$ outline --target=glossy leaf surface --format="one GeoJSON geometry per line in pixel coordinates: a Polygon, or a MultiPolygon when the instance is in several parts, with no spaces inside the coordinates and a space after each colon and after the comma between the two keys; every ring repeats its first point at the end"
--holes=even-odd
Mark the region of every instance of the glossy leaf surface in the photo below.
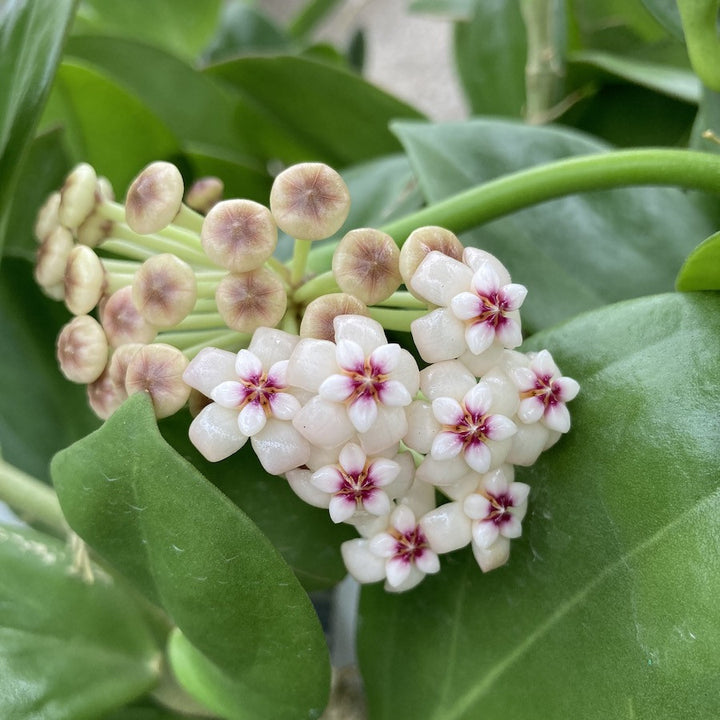
{"type": "Polygon", "coordinates": [[[532,339],[531,348],[548,347],[564,373],[579,380],[582,392],[572,404],[573,429],[531,469],[517,471],[517,478],[531,485],[530,509],[507,566],[482,575],[468,549],[442,558],[442,570],[406,595],[392,596],[377,586],[364,588],[360,611],[360,656],[373,718],[415,717],[419,720],[582,718],[714,719],[720,711],[718,688],[720,631],[720,540],[716,522],[720,509],[719,382],[720,300],[717,294],[671,294],[626,302],[587,314],[532,339]]]}
{"type": "Polygon", "coordinates": [[[692,251],[680,270],[676,282],[677,289],[683,291],[720,290],[720,233],[716,233],[708,238],[692,251]]]}
{"type": "Polygon", "coordinates": [[[19,0],[15,2],[3,3],[0,7],[0,91],[0,220],[0,250],[2,247],[16,180],[27,148],[31,140],[50,87],[61,53],[66,31],[74,12],[75,0],[19,0]]]}
{"type": "Polygon", "coordinates": [[[133,600],[98,567],[93,567],[93,580],[83,579],[64,543],[27,528],[0,525],[0,605],[3,609],[0,627],[0,716],[8,720],[77,720],[95,718],[147,692],[156,682],[159,674],[160,654],[133,600]]]}
{"type": "Polygon", "coordinates": [[[265,699],[265,717],[271,717],[277,707],[296,706],[299,717],[311,717],[313,708],[323,707],[328,692],[329,670],[325,640],[316,615],[305,592],[273,546],[245,514],[169,446],[159,434],[148,397],[140,394],[131,397],[99,430],[55,456],[51,470],[60,501],[69,523],[90,545],[125,574],[149,598],[162,605],[192,644],[251,694],[265,699]]]}
{"type": "MultiPolygon", "coordinates": [[[[530,332],[559,322],[584,310],[621,299],[672,290],[676,273],[689,252],[715,229],[713,221],[694,203],[692,197],[672,188],[627,188],[570,196],[521,211],[485,225],[464,236],[465,241],[496,254],[509,268],[515,281],[528,286],[529,296],[523,307],[523,325],[530,332]]],[[[426,198],[432,202],[498,176],[567,156],[601,152],[608,147],[582,134],[558,128],[529,127],[509,122],[474,120],[467,123],[436,126],[398,123],[394,126],[407,149],[426,198]]]]}

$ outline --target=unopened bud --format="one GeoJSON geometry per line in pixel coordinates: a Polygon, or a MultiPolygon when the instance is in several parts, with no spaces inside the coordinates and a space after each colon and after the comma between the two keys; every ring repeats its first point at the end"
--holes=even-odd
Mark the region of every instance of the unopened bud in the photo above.
{"type": "Polygon", "coordinates": [[[92,248],[97,246],[110,236],[113,226],[112,220],[104,217],[99,212],[94,212],[76,229],[76,236],[78,243],[92,248]]]}
{"type": "Polygon", "coordinates": [[[309,240],[317,240],[329,237],[339,230],[347,217],[350,207],[350,197],[348,188],[340,175],[327,165],[320,163],[303,163],[289,167],[275,178],[271,189],[270,200],[270,208],[277,224],[285,232],[296,239],[309,240]]]}
{"type": "Polygon", "coordinates": [[[342,315],[355,315],[370,316],[367,306],[356,297],[343,293],[336,293],[322,296],[309,303],[303,315],[299,331],[300,337],[322,339],[334,342],[335,338],[334,321],[335,317],[342,315]]]}
{"type": "Polygon", "coordinates": [[[114,201],[115,197],[114,189],[109,179],[103,175],[97,178],[97,186],[96,190],[99,200],[114,201]]]}
{"type": "Polygon", "coordinates": [[[224,185],[220,178],[210,176],[200,178],[194,182],[186,193],[185,202],[190,208],[206,215],[214,205],[222,200],[224,185]]]}
{"type": "Polygon", "coordinates": [[[111,379],[122,391],[124,398],[128,396],[125,388],[125,384],[128,367],[133,357],[141,348],[145,346],[143,343],[129,343],[116,347],[112,353],[108,366],[108,372],[111,379]]]}
{"type": "Polygon", "coordinates": [[[188,364],[188,360],[182,352],[173,346],[161,343],[142,346],[132,357],[127,368],[125,385],[128,396],[138,392],[146,392],[150,395],[157,419],[174,414],[184,406],[189,396],[190,388],[183,380],[182,376],[188,364]]]}
{"type": "Polygon", "coordinates": [[[406,240],[400,249],[399,268],[403,281],[408,289],[415,297],[420,297],[411,289],[410,280],[420,264],[427,254],[432,251],[438,251],[461,262],[464,247],[455,234],[444,228],[436,226],[426,226],[414,230],[406,240]]]}
{"type": "Polygon", "coordinates": [[[99,323],[89,315],[81,315],[74,318],[62,328],[57,340],[56,349],[60,368],[65,377],[73,382],[86,384],[94,381],[99,377],[106,365],[108,356],[108,346],[105,334],[99,323]]]}
{"type": "Polygon", "coordinates": [[[61,199],[58,211],[58,216],[61,224],[70,229],[75,229],[83,223],[94,209],[97,201],[96,193],[97,185],[97,176],[92,166],[86,163],[81,163],[75,167],[67,177],[61,191],[61,199]]]}
{"type": "Polygon", "coordinates": [[[71,232],[62,226],[57,225],[46,237],[40,245],[37,252],[34,273],[35,280],[43,288],[54,286],[63,283],[68,259],[74,247],[74,242],[71,232]]]}
{"type": "Polygon", "coordinates": [[[167,328],[176,325],[192,311],[197,298],[197,281],[192,267],[173,254],[160,254],[147,259],[137,271],[134,277],[132,288],[132,297],[136,307],[148,323],[160,328],[167,328]]]}
{"type": "Polygon", "coordinates": [[[132,298],[132,286],[125,286],[112,294],[105,303],[101,312],[101,322],[111,346],[116,347],[129,343],[151,343],[157,334],[157,329],[146,320],[138,310],[132,298]]]}
{"type": "Polygon", "coordinates": [[[284,286],[276,274],[263,267],[250,272],[239,274],[230,274],[221,280],[216,291],[215,297],[219,313],[228,327],[239,332],[252,332],[260,326],[275,327],[282,318],[287,307],[287,296],[284,286]]]}
{"type": "Polygon", "coordinates": [[[102,297],[106,284],[105,270],[100,259],[91,248],[83,245],[76,245],[70,253],[65,271],[64,283],[65,289],[65,303],[68,309],[75,315],[83,315],[94,309],[102,297]]]}
{"type": "Polygon", "coordinates": [[[87,386],[87,392],[88,402],[91,408],[100,419],[105,420],[119,407],[127,396],[124,386],[121,388],[116,385],[110,376],[107,367],[98,378],[87,386]]]}
{"type": "Polygon", "coordinates": [[[233,199],[217,203],[209,212],[203,223],[201,233],[201,241],[204,251],[212,261],[234,273],[248,272],[261,266],[273,254],[278,240],[277,227],[270,211],[264,206],[251,200],[233,199]]]}
{"type": "Polygon", "coordinates": [[[212,400],[196,389],[192,388],[188,400],[188,407],[191,417],[195,417],[208,405],[212,402],[212,400]]]}
{"type": "Polygon", "coordinates": [[[34,227],[34,233],[36,238],[39,242],[43,242],[48,235],[57,227],[60,225],[59,216],[58,214],[61,200],[61,195],[58,190],[50,194],[39,210],[36,219],[34,227]]]}
{"type": "Polygon", "coordinates": [[[338,245],[333,255],[332,270],[338,285],[342,291],[353,295],[368,305],[385,300],[397,290],[402,281],[398,266],[400,250],[391,236],[378,230],[370,229],[355,229],[346,234],[338,245]]]}
{"type": "Polygon", "coordinates": [[[129,187],[126,198],[126,221],[132,230],[140,234],[150,234],[165,228],[174,220],[181,208],[184,189],[183,179],[177,167],[171,163],[159,161],[150,164],[138,175],[129,187]]]}

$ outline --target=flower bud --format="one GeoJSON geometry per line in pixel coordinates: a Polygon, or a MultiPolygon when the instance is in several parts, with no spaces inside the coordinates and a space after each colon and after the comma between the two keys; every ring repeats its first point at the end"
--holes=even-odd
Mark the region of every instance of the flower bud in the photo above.
{"type": "Polygon", "coordinates": [[[62,328],[57,340],[56,348],[60,369],[67,379],[77,383],[90,383],[97,379],[101,374],[106,365],[108,356],[108,346],[105,334],[99,323],[93,318],[88,315],[81,315],[74,318],[62,328]]]}
{"type": "Polygon", "coordinates": [[[83,245],[76,245],[70,253],[65,271],[64,283],[66,307],[75,315],[82,315],[88,313],[98,304],[106,286],[106,279],[105,272],[102,262],[92,249],[83,245]]]}
{"type": "Polygon", "coordinates": [[[83,223],[94,209],[97,201],[96,193],[97,185],[97,176],[92,166],[86,163],[81,163],[75,167],[67,177],[61,191],[61,199],[58,211],[58,216],[61,224],[70,229],[75,229],[83,223]]]}
{"type": "Polygon", "coordinates": [[[408,289],[415,297],[420,297],[411,289],[410,280],[422,261],[428,253],[435,250],[460,261],[463,255],[463,246],[455,234],[445,228],[434,226],[428,226],[415,229],[406,240],[400,249],[399,262],[399,270],[403,280],[408,289]]]}
{"type": "Polygon", "coordinates": [[[172,254],[160,254],[152,257],[145,261],[135,274],[132,287],[132,297],[136,307],[148,323],[160,328],[167,328],[176,325],[192,311],[197,298],[197,281],[192,267],[172,254]]]}
{"type": "Polygon", "coordinates": [[[92,248],[102,243],[111,234],[113,227],[113,221],[107,218],[103,217],[101,213],[94,212],[76,229],[76,236],[78,243],[92,248]]]}
{"type": "Polygon", "coordinates": [[[112,382],[120,388],[126,399],[127,393],[125,389],[125,382],[127,374],[127,369],[134,356],[145,344],[136,342],[118,346],[112,353],[107,369],[112,382]]]}
{"type": "Polygon", "coordinates": [[[129,187],[126,198],[126,221],[132,230],[140,234],[150,234],[165,228],[174,220],[181,208],[184,189],[183,179],[177,167],[171,163],[158,161],[149,164],[135,179],[129,187]]]}
{"type": "Polygon", "coordinates": [[[111,346],[116,347],[129,343],[151,343],[157,334],[156,328],[147,321],[138,310],[132,299],[132,286],[125,286],[112,294],[105,303],[101,312],[101,322],[111,346]]]}
{"type": "Polygon", "coordinates": [[[163,418],[173,414],[182,408],[189,397],[190,387],[183,381],[182,376],[189,361],[182,352],[173,346],[161,343],[142,346],[132,357],[128,365],[125,381],[125,386],[128,396],[140,392],[146,392],[150,395],[157,418],[163,418]]]}
{"type": "Polygon", "coordinates": [[[229,328],[242,332],[252,332],[260,326],[275,327],[282,318],[287,307],[287,296],[284,286],[276,274],[266,268],[262,267],[253,271],[240,274],[230,274],[221,280],[216,291],[215,297],[219,313],[229,328]]]}
{"type": "Polygon", "coordinates": [[[317,240],[329,237],[341,227],[347,217],[350,207],[350,197],[348,188],[339,174],[327,165],[320,163],[303,163],[289,167],[275,178],[270,195],[270,208],[277,224],[284,232],[297,239],[308,240],[317,240]]]}
{"type": "Polygon", "coordinates": [[[354,296],[343,293],[336,293],[322,296],[309,303],[303,315],[299,333],[301,337],[328,340],[334,343],[335,339],[334,318],[341,315],[360,315],[369,317],[369,311],[365,304],[354,296]]]}
{"type": "Polygon", "coordinates": [[[58,213],[61,200],[61,194],[58,190],[50,194],[37,213],[34,229],[35,236],[39,242],[43,242],[48,235],[60,224],[58,213]]]}
{"type": "Polygon", "coordinates": [[[107,367],[98,378],[87,386],[87,392],[88,402],[91,408],[100,419],[105,420],[118,408],[127,397],[124,386],[120,387],[114,382],[110,376],[107,367]]]}
{"type": "Polygon", "coordinates": [[[185,202],[190,208],[206,215],[215,204],[221,201],[224,189],[224,185],[221,179],[212,176],[200,178],[194,182],[186,193],[185,202]]]}
{"type": "Polygon", "coordinates": [[[58,225],[47,235],[38,248],[36,255],[36,264],[34,270],[34,276],[37,283],[44,288],[54,286],[63,282],[68,259],[74,246],[74,242],[71,232],[62,226],[58,225]]]}
{"type": "Polygon", "coordinates": [[[270,211],[264,206],[251,200],[233,199],[217,203],[209,212],[203,223],[201,233],[201,241],[204,251],[213,262],[235,273],[247,272],[258,268],[273,254],[278,240],[277,227],[270,211]]]}
{"type": "Polygon", "coordinates": [[[400,251],[392,237],[378,230],[370,229],[355,229],[346,234],[338,245],[333,256],[332,269],[340,289],[356,297],[366,304],[371,305],[386,299],[398,289],[402,281],[398,266],[400,251]]]}

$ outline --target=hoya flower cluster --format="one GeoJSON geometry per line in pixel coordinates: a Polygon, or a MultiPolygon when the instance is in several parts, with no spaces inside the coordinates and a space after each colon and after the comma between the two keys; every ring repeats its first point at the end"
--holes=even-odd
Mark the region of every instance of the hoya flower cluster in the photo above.
{"type": "Polygon", "coordinates": [[[330,272],[313,276],[306,269],[313,241],[331,237],[343,225],[349,210],[349,193],[340,175],[322,163],[291,166],[274,180],[268,207],[249,200],[221,200],[222,184],[213,178],[200,180],[185,196],[181,174],[169,163],[153,163],[131,184],[124,206],[113,202],[111,190],[89,165],[79,165],[41,210],[35,230],[40,241],[35,277],[48,295],[63,300],[75,317],[60,333],[57,349],[61,369],[69,379],[88,385],[89,402],[101,418],[108,417],[131,392],[148,391],[160,418],[191,404],[190,440],[208,461],[222,461],[249,442],[266,472],[282,477],[303,501],[328,510],[332,522],[353,524],[359,536],[340,548],[348,571],[360,582],[384,581],[388,591],[403,591],[440,569],[440,555],[470,545],[481,569],[486,572],[507,562],[511,539],[520,536],[530,488],[514,479],[514,465],[530,465],[571,427],[566,403],[578,394],[577,382],[562,376],[548,350],[526,354],[516,351],[522,340],[520,310],[527,292],[492,254],[463,246],[451,232],[437,227],[418,228],[399,249],[391,236],[370,227],[351,230],[336,244],[330,272]],[[279,229],[295,239],[294,257],[286,264],[274,257],[279,229]],[[390,330],[410,330],[422,367],[407,349],[387,339],[390,330]]]}

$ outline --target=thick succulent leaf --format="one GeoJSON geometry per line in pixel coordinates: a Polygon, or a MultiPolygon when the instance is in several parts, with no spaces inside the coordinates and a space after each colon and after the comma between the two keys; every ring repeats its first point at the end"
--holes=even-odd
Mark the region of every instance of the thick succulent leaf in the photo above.
{"type": "Polygon", "coordinates": [[[20,0],[0,5],[0,89],[0,178],[0,250],[2,248],[15,186],[22,163],[50,88],[61,54],[66,31],[74,12],[75,0],[20,0]]]}
{"type": "Polygon", "coordinates": [[[306,58],[281,56],[241,58],[210,67],[206,72],[226,82],[267,114],[268,119],[257,139],[272,157],[277,157],[281,146],[275,147],[276,142],[287,143],[285,162],[304,160],[324,161],[338,168],[399,150],[397,141],[388,129],[389,122],[396,118],[418,118],[417,111],[363,80],[358,76],[342,69],[306,58]]]}
{"type": "Polygon", "coordinates": [[[224,187],[223,198],[239,198],[250,199],[263,204],[268,205],[272,179],[265,168],[258,167],[257,163],[232,154],[228,151],[210,152],[186,151],[185,156],[190,164],[195,179],[205,176],[214,176],[221,179],[224,187]]]}
{"type": "Polygon", "coordinates": [[[130,398],[99,430],[55,456],[51,469],[61,506],[69,523],[82,538],[129,578],[147,597],[163,606],[190,642],[212,662],[252,693],[265,697],[268,718],[275,707],[296,706],[299,717],[311,717],[313,708],[322,707],[328,694],[329,672],[326,644],[318,619],[304,590],[272,544],[249,518],[164,441],[158,431],[149,398],[140,393],[130,398]],[[289,677],[302,678],[302,682],[287,683],[289,677]]]}
{"type": "Polygon", "coordinates": [[[622,56],[604,52],[587,50],[574,53],[568,58],[570,62],[592,66],[612,75],[689,103],[697,104],[700,100],[702,87],[698,78],[691,70],[670,65],[647,61],[629,56],[622,56]]]}
{"type": "Polygon", "coordinates": [[[681,268],[676,281],[677,290],[685,291],[720,290],[720,233],[716,233],[708,238],[692,251],[681,268]]]}
{"type": "Polygon", "coordinates": [[[181,57],[191,60],[195,59],[213,35],[219,18],[221,0],[148,0],[126,0],[108,3],[104,0],[82,0],[73,31],[82,34],[93,33],[139,39],[153,45],[162,47],[181,57]]]}
{"type": "MultiPolygon", "coordinates": [[[[693,197],[672,188],[628,188],[571,196],[530,208],[493,222],[463,236],[465,242],[495,253],[509,268],[515,281],[528,286],[529,296],[523,307],[523,322],[527,331],[535,331],[590,308],[622,299],[671,290],[680,264],[699,241],[715,230],[714,223],[694,201],[693,197]]],[[[404,123],[394,125],[408,152],[427,200],[432,202],[504,174],[564,157],[605,151],[607,146],[576,132],[550,127],[527,127],[515,123],[477,119],[467,123],[436,126],[404,123]]]]}
{"type": "Polygon", "coordinates": [[[720,297],[711,293],[666,295],[630,301],[589,313],[531,339],[531,348],[549,347],[563,372],[579,380],[582,392],[572,404],[573,430],[531,468],[517,472],[517,478],[531,485],[530,509],[521,538],[513,542],[509,565],[483,576],[468,549],[442,558],[442,570],[406,595],[392,596],[376,585],[364,588],[360,610],[359,653],[370,704],[370,716],[378,720],[403,716],[422,720],[576,718],[639,717],[658,720],[713,719],[719,715],[720,635],[720,537],[716,527],[720,506],[719,383],[720,297]]]}
{"type": "Polygon", "coordinates": [[[474,0],[471,21],[456,23],[454,44],[455,58],[459,76],[474,114],[521,116],[525,103],[526,32],[518,0],[474,0]]]}
{"type": "Polygon", "coordinates": [[[96,428],[99,422],[89,409],[84,387],[68,382],[60,372],[55,355],[54,340],[63,324],[71,317],[62,305],[43,296],[33,279],[30,264],[23,260],[6,258],[0,270],[0,335],[3,339],[3,350],[0,354],[0,374],[3,378],[0,396],[0,445],[4,459],[35,477],[49,480],[49,462],[54,453],[96,428]]]}
{"type": "Polygon", "coordinates": [[[187,413],[179,413],[161,422],[161,430],[165,439],[251,518],[280,552],[306,590],[313,591],[331,587],[338,583],[347,574],[338,549],[342,542],[356,535],[348,525],[335,525],[330,519],[327,511],[307,505],[294,494],[284,479],[265,473],[249,443],[233,456],[219,463],[210,463],[201,456],[188,440],[188,429],[191,419],[187,413]]]}
{"type": "Polygon", "coordinates": [[[65,129],[71,157],[74,162],[86,161],[93,165],[99,174],[108,176],[119,196],[123,196],[127,186],[140,169],[151,161],[169,157],[179,151],[178,141],[163,122],[135,96],[100,72],[90,67],[68,60],[58,70],[56,80],[43,120],[45,127],[60,123],[65,129]]]}
{"type": "Polygon", "coordinates": [[[106,77],[132,93],[174,134],[185,148],[219,149],[226,153],[242,153],[250,156],[254,153],[253,144],[245,135],[244,128],[254,115],[242,107],[240,101],[211,78],[198,71],[189,63],[158,47],[134,39],[92,35],[70,37],[66,49],[66,57],[93,67],[106,77]]]}
{"type": "Polygon", "coordinates": [[[0,631],[0,716],[7,719],[60,720],[82,720],[95,718],[147,692],[158,680],[161,656],[135,602],[100,568],[91,565],[92,579],[85,579],[73,564],[73,559],[62,542],[27,528],[0,525],[0,606],[2,610],[0,631]]]}
{"type": "Polygon", "coordinates": [[[683,40],[684,36],[681,19],[676,0],[640,0],[644,6],[667,31],[679,40],[683,40]]]}

